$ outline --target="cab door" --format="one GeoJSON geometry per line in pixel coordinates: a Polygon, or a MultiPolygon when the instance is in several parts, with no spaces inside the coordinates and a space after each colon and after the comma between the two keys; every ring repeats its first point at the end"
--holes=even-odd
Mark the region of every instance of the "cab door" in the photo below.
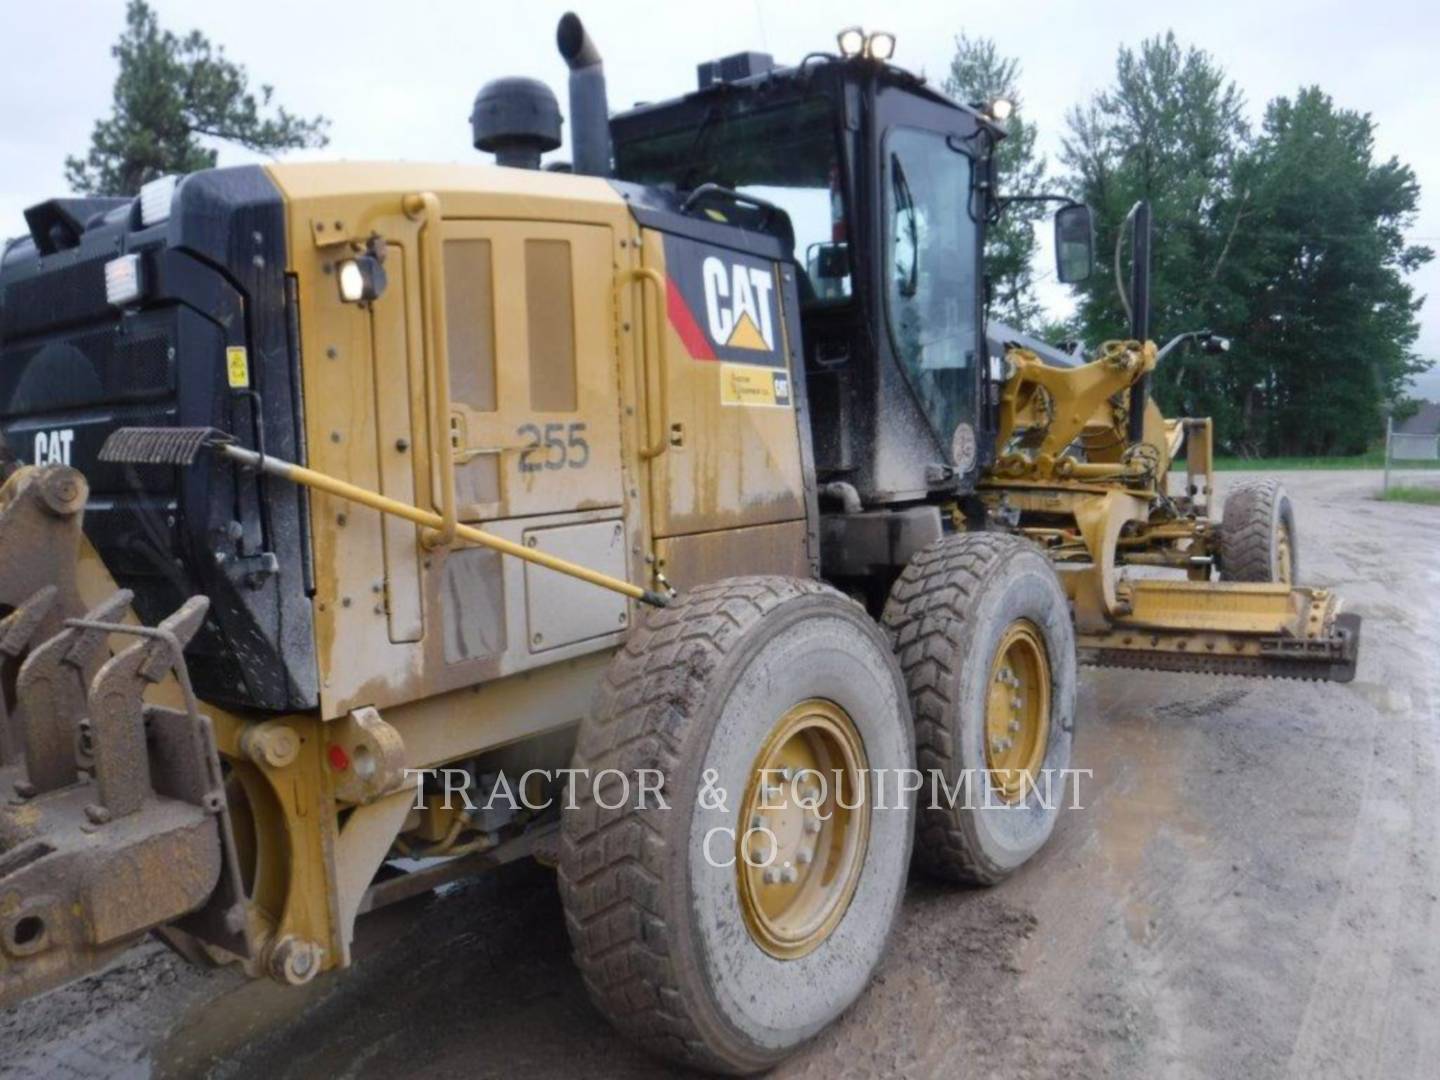
{"type": "MultiPolygon", "coordinates": [[[[651,518],[656,538],[691,537],[718,531],[802,521],[806,507],[792,363],[793,349],[782,297],[794,292],[777,261],[684,236],[651,233],[645,238],[644,259],[665,283],[647,296],[646,303],[663,305],[659,322],[665,341],[647,340],[646,398],[649,445],[641,450],[651,463],[652,504],[651,518]]],[[[799,551],[787,532],[785,543],[799,551]]]]}
{"type": "MultiPolygon", "coordinates": [[[[450,375],[450,431],[459,520],[476,523],[622,505],[622,496],[613,303],[614,273],[611,230],[606,226],[542,222],[447,220],[443,252],[450,375]]],[[[437,462],[431,490],[440,492],[437,462]]]]}

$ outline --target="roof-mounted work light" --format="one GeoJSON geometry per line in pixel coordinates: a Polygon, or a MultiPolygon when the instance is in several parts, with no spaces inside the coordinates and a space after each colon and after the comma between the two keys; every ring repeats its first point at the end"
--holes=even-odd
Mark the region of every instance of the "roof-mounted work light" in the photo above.
{"type": "Polygon", "coordinates": [[[866,43],[866,37],[863,29],[857,25],[841,30],[837,36],[837,43],[841,55],[847,59],[859,56],[863,53],[866,43]]]}
{"type": "Polygon", "coordinates": [[[870,33],[865,42],[865,54],[867,58],[881,62],[889,61],[894,55],[896,41],[894,33],[879,31],[870,33]]]}

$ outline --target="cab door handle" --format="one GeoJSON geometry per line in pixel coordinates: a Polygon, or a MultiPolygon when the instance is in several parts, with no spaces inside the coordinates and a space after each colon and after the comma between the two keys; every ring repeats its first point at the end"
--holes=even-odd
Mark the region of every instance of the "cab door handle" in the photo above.
{"type": "MultiPolygon", "coordinates": [[[[656,340],[655,366],[658,370],[658,408],[660,433],[657,439],[641,447],[639,453],[640,459],[649,460],[661,455],[671,444],[669,415],[668,368],[665,311],[667,285],[664,276],[656,268],[640,267],[630,271],[632,278],[641,281],[643,293],[645,286],[650,286],[654,294],[654,324],[656,340]]],[[[641,371],[646,400],[645,420],[647,441],[649,437],[651,416],[649,406],[650,352],[642,340],[643,353],[641,371]]]]}

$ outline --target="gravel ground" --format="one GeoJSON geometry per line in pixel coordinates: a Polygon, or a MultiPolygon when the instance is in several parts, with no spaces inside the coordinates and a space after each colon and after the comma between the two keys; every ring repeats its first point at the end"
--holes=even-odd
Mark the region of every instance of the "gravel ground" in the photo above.
{"type": "MultiPolygon", "coordinates": [[[[1359,677],[1349,687],[1084,669],[1074,765],[1094,771],[1046,849],[1013,879],[994,889],[952,889],[916,878],[888,957],[867,995],[833,1028],[775,1074],[782,1077],[1433,1077],[1440,1066],[1440,885],[1436,756],[1440,717],[1440,509],[1374,501],[1379,473],[1285,473],[1297,509],[1303,580],[1336,588],[1366,621],[1359,677]]],[[[0,1075],[249,1077],[536,1076],[655,1077],[673,1075],[617,1038],[590,1006],[571,962],[552,875],[536,866],[513,866],[475,883],[362,920],[359,964],[298,992],[239,979],[233,971],[194,971],[154,944],[138,949],[110,971],[0,1015],[0,1075]]],[[[1221,474],[1222,491],[1245,474],[1221,474]]]]}

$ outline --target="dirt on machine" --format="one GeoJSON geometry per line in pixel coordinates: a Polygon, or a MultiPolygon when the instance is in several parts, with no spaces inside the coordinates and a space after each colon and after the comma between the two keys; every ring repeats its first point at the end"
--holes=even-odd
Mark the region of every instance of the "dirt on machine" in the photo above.
{"type": "MultiPolygon", "coordinates": [[[[884,952],[912,860],[945,880],[999,884],[1045,845],[1064,803],[1082,664],[1335,681],[1353,678],[1361,626],[1331,591],[1303,585],[1290,500],[1272,480],[1241,487],[1214,516],[1211,421],[1163,417],[1148,391],[1153,371],[1174,348],[1229,346],[1201,329],[1158,347],[1149,338],[1149,206],[1127,218],[1130,325],[1082,359],[988,319],[984,235],[1015,195],[995,188],[1002,108],[954,101],[892,62],[893,36],[852,30],[792,67],[755,51],[700,64],[695,90],[611,116],[599,50],[573,14],[556,39],[570,71],[571,164],[541,168],[565,122],[551,91],[531,78],[496,79],[474,99],[472,140],[496,165],[317,163],[235,167],[151,180],[136,198],[55,198],[32,207],[0,266],[0,853],[0,1007],[90,973],[151,932],[189,958],[296,985],[348,964],[358,916],[507,861],[530,857],[555,866],[577,963],[600,1011],[657,1055],[719,1073],[764,1071],[826,1027],[860,995],[884,952]]],[[[1080,281],[1096,261],[1090,210],[1056,196],[1057,277],[1080,281]]]]}

